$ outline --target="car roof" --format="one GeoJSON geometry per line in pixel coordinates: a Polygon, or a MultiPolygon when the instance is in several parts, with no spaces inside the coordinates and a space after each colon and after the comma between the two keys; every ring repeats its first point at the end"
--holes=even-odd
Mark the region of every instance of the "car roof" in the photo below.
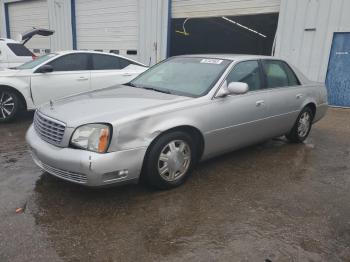
{"type": "Polygon", "coordinates": [[[176,57],[200,57],[205,58],[220,59],[224,59],[234,61],[252,59],[278,59],[278,58],[270,56],[257,55],[241,54],[195,54],[191,55],[181,55],[176,57]]]}
{"type": "Polygon", "coordinates": [[[62,54],[79,53],[83,53],[100,54],[111,55],[120,57],[132,60],[132,59],[129,58],[125,56],[113,53],[104,52],[102,51],[86,50],[66,50],[62,51],[57,51],[53,53],[60,54],[60,55],[62,54]]]}

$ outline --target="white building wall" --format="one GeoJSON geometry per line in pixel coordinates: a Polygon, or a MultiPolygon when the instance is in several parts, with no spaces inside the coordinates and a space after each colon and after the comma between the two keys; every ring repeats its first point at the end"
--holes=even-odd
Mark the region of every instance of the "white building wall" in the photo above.
{"type": "Polygon", "coordinates": [[[36,48],[45,49],[49,49],[53,51],[72,49],[72,38],[71,15],[71,8],[69,0],[48,0],[44,1],[36,0],[0,0],[0,12],[1,16],[0,23],[0,31],[1,37],[7,38],[4,4],[8,4],[9,10],[10,30],[11,38],[16,39],[19,34],[33,27],[42,27],[55,30],[55,35],[48,37],[44,37],[36,36],[25,45],[31,49],[36,48]]]}
{"type": "Polygon", "coordinates": [[[0,37],[5,38],[6,36],[5,19],[4,19],[5,17],[4,6],[2,1],[0,1],[0,18],[1,16],[0,23],[0,37]]]}
{"type": "Polygon", "coordinates": [[[148,65],[153,65],[166,57],[168,18],[168,1],[162,0],[88,0],[76,0],[76,22],[77,44],[77,49],[100,50],[107,52],[111,50],[118,50],[120,55],[128,56],[148,65]],[[128,55],[127,50],[137,50],[137,55],[128,55]]]}
{"type": "MultiPolygon", "coordinates": [[[[121,55],[126,55],[128,50],[137,50],[138,46],[139,23],[138,18],[138,4],[139,0],[76,0],[76,22],[77,44],[77,48],[90,50],[99,49],[108,52],[111,50],[119,50],[121,55]]],[[[132,58],[138,59],[137,56],[132,58]]]]}
{"type": "Polygon", "coordinates": [[[232,16],[265,13],[274,13],[279,12],[280,2],[282,0],[172,0],[172,18],[202,17],[232,16]]]}
{"type": "MultiPolygon", "coordinates": [[[[20,1],[16,2],[8,3],[8,12],[10,28],[10,35],[12,39],[17,40],[21,40],[20,35],[25,32],[35,27],[44,28],[49,28],[48,5],[46,0],[28,0],[26,1],[20,1]]],[[[35,36],[25,45],[31,49],[45,49],[50,48],[50,37],[35,36]]]]}
{"type": "MultiPolygon", "coordinates": [[[[144,63],[153,65],[166,57],[167,47],[168,15],[169,11],[168,6],[169,0],[75,0],[75,4],[77,44],[77,49],[101,49],[108,52],[113,49],[119,50],[121,55],[126,55],[127,50],[137,50],[137,55],[131,55],[129,56],[144,63]]],[[[46,23],[44,24],[34,16],[28,15],[19,16],[17,15],[9,19],[15,19],[15,24],[25,25],[25,28],[35,26],[42,26],[55,30],[55,34],[44,40],[50,42],[44,46],[52,51],[72,49],[73,45],[72,31],[71,4],[71,0],[47,0],[47,6],[42,8],[42,13],[46,13],[46,23]]],[[[8,3],[14,7],[15,5],[28,7],[29,10],[37,7],[38,0],[0,0],[0,32],[2,37],[6,37],[6,27],[5,20],[4,3],[8,3]]],[[[10,22],[10,29],[17,36],[20,30],[16,29],[18,26],[13,27],[10,22]]],[[[35,40],[26,44],[31,48],[38,48],[35,40]]],[[[38,10],[31,11],[34,15],[38,10]]]]}
{"type": "Polygon", "coordinates": [[[281,0],[281,7],[277,32],[276,36],[275,55],[287,60],[299,68],[306,76],[315,81],[324,82],[326,77],[329,58],[333,36],[333,32],[350,32],[350,15],[349,17],[350,4],[350,0],[281,0]]]}

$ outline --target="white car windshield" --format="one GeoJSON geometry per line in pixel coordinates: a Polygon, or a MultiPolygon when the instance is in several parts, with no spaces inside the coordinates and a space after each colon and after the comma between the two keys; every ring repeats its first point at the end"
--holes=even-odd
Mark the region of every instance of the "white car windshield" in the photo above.
{"type": "Polygon", "coordinates": [[[34,60],[27,62],[15,68],[16,69],[32,69],[41,64],[57,55],[58,54],[53,53],[51,54],[44,55],[39,57],[34,60]]]}
{"type": "Polygon", "coordinates": [[[209,91],[217,81],[231,62],[230,60],[199,57],[174,57],[156,65],[148,70],[132,81],[129,85],[142,88],[168,93],[193,97],[197,97],[202,96],[209,92],[209,91]]]}

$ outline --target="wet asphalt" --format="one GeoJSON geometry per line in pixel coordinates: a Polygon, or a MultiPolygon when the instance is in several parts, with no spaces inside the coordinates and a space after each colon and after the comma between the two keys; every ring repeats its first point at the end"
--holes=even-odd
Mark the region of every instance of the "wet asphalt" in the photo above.
{"type": "Polygon", "coordinates": [[[331,109],[323,120],[314,126],[310,136],[304,144],[289,144],[283,139],[276,139],[222,156],[200,164],[185,185],[169,191],[154,191],[142,185],[132,185],[96,190],[85,188],[59,180],[41,171],[33,164],[24,140],[25,132],[31,122],[32,114],[27,115],[13,123],[0,125],[0,261],[239,261],[350,261],[350,110],[331,109]]]}

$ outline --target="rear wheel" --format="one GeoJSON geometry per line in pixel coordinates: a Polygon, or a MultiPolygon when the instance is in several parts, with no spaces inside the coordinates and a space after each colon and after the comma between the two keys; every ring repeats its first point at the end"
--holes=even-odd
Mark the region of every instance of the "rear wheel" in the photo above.
{"type": "Polygon", "coordinates": [[[306,139],[310,132],[314,115],[313,116],[313,112],[310,107],[305,107],[301,112],[298,117],[297,120],[289,134],[286,135],[286,137],[290,142],[297,143],[301,143],[306,139]]]}
{"type": "Polygon", "coordinates": [[[176,187],[180,185],[185,181],[196,162],[196,149],[190,136],[186,133],[177,131],[163,135],[157,139],[148,152],[145,160],[144,177],[147,183],[155,187],[162,189],[166,189],[176,187]]]}
{"type": "Polygon", "coordinates": [[[14,120],[17,116],[21,108],[20,99],[17,94],[13,91],[8,89],[0,89],[0,122],[8,122],[14,120]]]}

